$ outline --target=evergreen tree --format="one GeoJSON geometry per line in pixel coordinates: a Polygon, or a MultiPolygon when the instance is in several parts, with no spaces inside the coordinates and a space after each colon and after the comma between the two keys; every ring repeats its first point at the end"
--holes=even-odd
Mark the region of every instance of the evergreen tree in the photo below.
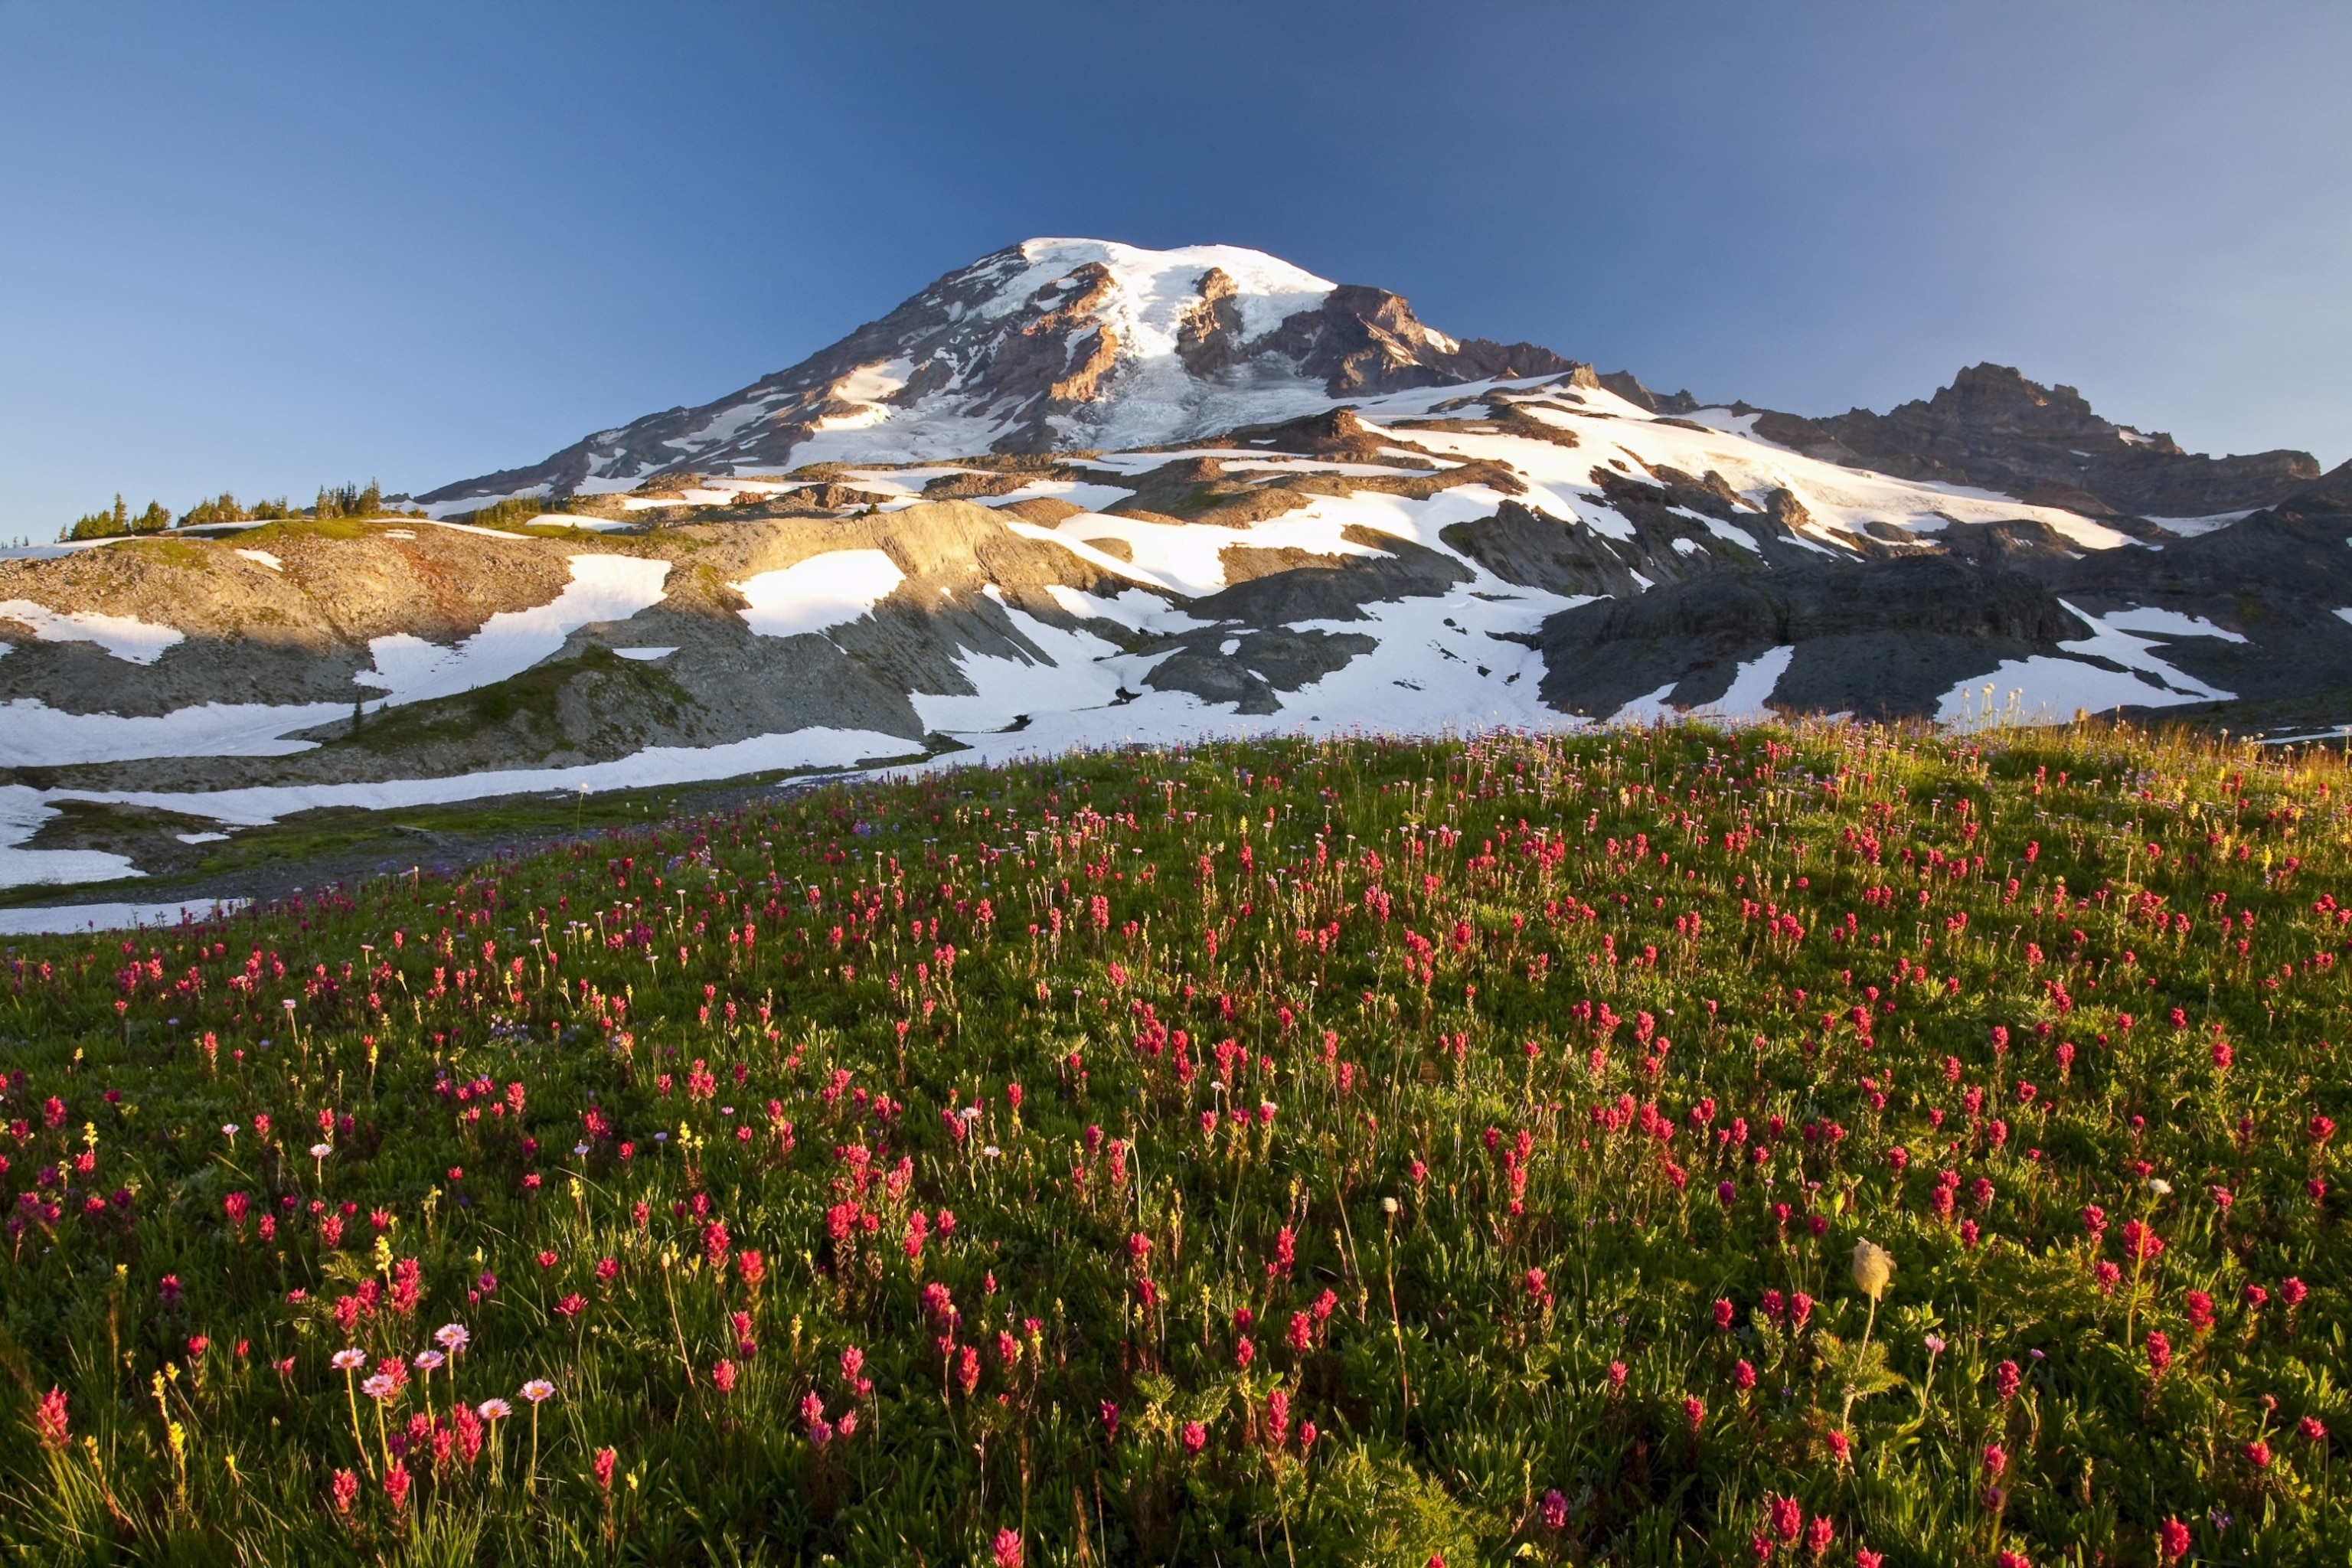
{"type": "Polygon", "coordinates": [[[184,529],[202,527],[247,521],[256,514],[249,512],[239,504],[232,493],[224,491],[216,498],[205,499],[193,507],[181,518],[179,526],[184,529]]]}

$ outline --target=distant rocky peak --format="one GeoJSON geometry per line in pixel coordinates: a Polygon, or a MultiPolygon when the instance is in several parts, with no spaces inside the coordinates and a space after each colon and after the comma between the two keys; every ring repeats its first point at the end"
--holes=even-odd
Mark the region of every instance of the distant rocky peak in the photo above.
{"type": "Polygon", "coordinates": [[[1981,362],[1958,372],[1949,385],[1880,415],[1863,409],[1815,421],[1759,423],[1759,434],[1811,453],[1904,477],[1977,486],[2049,504],[2080,505],[2087,499],[2118,514],[2143,517],[2202,517],[2272,504],[2318,478],[2317,462],[2307,453],[2284,450],[2217,458],[2185,452],[2168,434],[2119,426],[2097,414],[2075,387],[2037,384],[2013,367],[1981,362]]]}

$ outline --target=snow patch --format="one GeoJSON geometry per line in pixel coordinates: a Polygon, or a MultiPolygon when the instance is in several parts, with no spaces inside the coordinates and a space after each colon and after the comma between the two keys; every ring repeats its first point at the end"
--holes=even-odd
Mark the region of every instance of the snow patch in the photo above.
{"type": "Polygon", "coordinates": [[[213,901],[148,903],[111,902],[37,908],[0,910],[0,936],[79,935],[84,932],[167,927],[220,920],[239,911],[251,903],[249,900],[235,898],[213,901]]]}
{"type": "Polygon", "coordinates": [[[881,550],[866,549],[831,552],[813,556],[786,568],[759,574],[731,585],[750,603],[739,613],[755,634],[778,637],[816,633],[862,618],[902,583],[905,576],[894,561],[881,550]]]}
{"type": "Polygon", "coordinates": [[[2193,537],[2217,531],[2252,516],[2257,508],[2198,517],[2150,517],[2145,520],[2171,533],[2184,537],[2193,537]]]}
{"type": "Polygon", "coordinates": [[[0,704],[0,766],[51,766],[186,756],[282,756],[311,749],[313,742],[289,738],[289,732],[328,723],[352,711],[344,704],[206,704],[178,709],[162,715],[128,717],[110,713],[71,713],[55,710],[38,699],[16,699],[0,704]]]}
{"type": "Polygon", "coordinates": [[[1721,698],[1691,710],[1693,716],[1717,717],[1729,720],[1759,720],[1772,717],[1766,704],[1794,659],[1794,645],[1781,645],[1739,665],[1730,687],[1721,698]]]}
{"type": "Polygon", "coordinates": [[[173,627],[144,622],[134,616],[117,616],[91,611],[58,613],[27,599],[0,600],[0,617],[26,625],[42,642],[94,642],[115,658],[141,665],[153,665],[170,647],[185,639],[184,634],[173,627]]]}
{"type": "Polygon", "coordinates": [[[553,602],[529,609],[498,614],[455,648],[444,647],[405,632],[370,640],[375,668],[354,677],[359,683],[384,689],[383,705],[394,706],[443,698],[512,678],[557,652],[573,631],[592,623],[623,621],[661,601],[671,562],[619,554],[585,554],[570,557],[572,582],[553,602]]]}
{"type": "Polygon", "coordinates": [[[2077,711],[2096,713],[2120,707],[2162,707],[2194,702],[2204,699],[2146,681],[2134,672],[2115,670],[2076,659],[2037,655],[2023,660],[2004,660],[1991,673],[1956,684],[1941,700],[1937,717],[1940,723],[1962,731],[2011,724],[2045,725],[2070,722],[2077,711]]]}
{"type": "MultiPolygon", "coordinates": [[[[261,826],[289,814],[330,807],[397,809],[535,793],[656,788],[770,772],[851,766],[866,759],[904,757],[924,750],[920,742],[877,731],[814,727],[711,747],[653,747],[611,762],[551,769],[516,769],[371,783],[259,786],[202,793],[58,791],[45,797],[21,786],[0,787],[0,833],[10,825],[11,794],[24,795],[35,808],[46,809],[46,801],[77,799],[144,805],[238,826],[261,826]]],[[[136,874],[120,856],[94,857],[123,867],[104,875],[136,874]]],[[[0,848],[0,886],[7,884],[8,855],[24,852],[0,848]]],[[[18,879],[94,880],[96,875],[18,879]]]]}

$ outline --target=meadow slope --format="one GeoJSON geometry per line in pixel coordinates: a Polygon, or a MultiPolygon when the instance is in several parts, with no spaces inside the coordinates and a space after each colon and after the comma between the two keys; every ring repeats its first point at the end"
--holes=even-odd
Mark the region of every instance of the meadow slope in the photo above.
{"type": "Polygon", "coordinates": [[[0,1546],[33,1562],[1185,1563],[2321,1562],[2352,1552],[2334,1433],[2350,1422],[2337,1145],[2352,864],[2339,763],[2095,727],[1960,738],[1828,723],[1729,733],[1696,727],[1419,742],[1344,738],[1097,752],[858,784],[499,859],[460,877],[373,882],[168,931],[16,942],[1,973],[0,1546]]]}

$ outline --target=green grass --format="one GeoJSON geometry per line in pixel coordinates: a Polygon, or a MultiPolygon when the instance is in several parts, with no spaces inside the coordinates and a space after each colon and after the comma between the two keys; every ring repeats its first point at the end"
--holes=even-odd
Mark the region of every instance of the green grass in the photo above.
{"type": "Polygon", "coordinates": [[[2328,1429],[2351,1422],[2331,1119],[2347,1115],[2343,768],[2102,729],[1969,742],[1832,726],[1449,742],[1292,742],[1091,755],[866,784],[299,900],[198,931],[17,943],[0,998],[11,1222],[0,1255],[0,1365],[23,1438],[0,1451],[0,1546],[37,1562],[1739,1563],[2154,1563],[2167,1521],[2213,1563],[2340,1562],[2352,1549],[2328,1429]],[[328,1360],[340,1348],[413,1359],[446,1323],[471,1336],[455,1363],[373,1401],[328,1360]],[[1849,1264],[1865,1238],[1896,1265],[1874,1304],[1849,1264]],[[452,1402],[512,1401],[476,1451],[452,1402]]]}

